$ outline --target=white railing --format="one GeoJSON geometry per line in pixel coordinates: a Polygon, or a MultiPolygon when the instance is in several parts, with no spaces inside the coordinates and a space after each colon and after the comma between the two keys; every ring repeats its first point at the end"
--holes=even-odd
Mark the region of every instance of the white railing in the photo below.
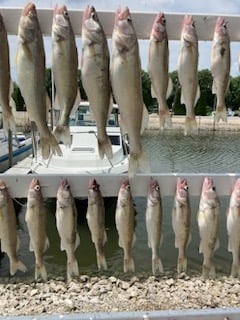
{"type": "MultiPolygon", "coordinates": [[[[236,174],[205,174],[183,173],[153,174],[137,174],[134,178],[130,179],[132,193],[134,197],[141,196],[146,196],[148,191],[148,184],[151,176],[159,181],[162,196],[167,196],[174,195],[175,193],[177,177],[187,178],[190,196],[200,196],[203,180],[205,176],[211,176],[214,181],[218,195],[223,196],[230,195],[235,181],[238,175],[236,174]]],[[[75,174],[62,174],[61,176],[52,174],[40,174],[36,175],[32,174],[24,175],[1,174],[0,178],[6,182],[12,197],[17,197],[21,198],[27,196],[28,189],[30,182],[33,177],[38,177],[42,187],[43,197],[56,197],[57,189],[62,178],[67,178],[71,188],[74,197],[87,197],[88,185],[91,175],[75,174]]],[[[127,175],[120,175],[106,174],[102,175],[98,174],[94,176],[100,185],[103,196],[116,196],[118,193],[120,185],[124,178],[127,178],[127,175]]]]}
{"type": "MultiPolygon", "coordinates": [[[[210,41],[213,39],[214,26],[218,15],[196,14],[192,13],[195,23],[199,40],[210,41]]],[[[153,22],[156,16],[157,12],[150,13],[148,12],[131,12],[131,14],[138,38],[139,39],[149,39],[150,34],[153,22]]],[[[19,20],[22,12],[22,8],[0,8],[8,34],[15,35],[17,34],[19,20]]],[[[179,40],[183,18],[185,14],[173,13],[165,13],[168,35],[169,40],[179,40]]],[[[53,9],[37,9],[38,15],[42,33],[47,36],[51,35],[52,20],[53,14],[53,9]]],[[[240,41],[240,17],[236,15],[220,15],[225,18],[228,23],[228,28],[231,41],[240,41]]],[[[111,38],[114,22],[115,12],[101,11],[97,11],[106,33],[107,37],[111,38]]],[[[76,36],[81,36],[82,17],[83,11],[81,10],[74,10],[68,9],[73,28],[76,36]]]]}

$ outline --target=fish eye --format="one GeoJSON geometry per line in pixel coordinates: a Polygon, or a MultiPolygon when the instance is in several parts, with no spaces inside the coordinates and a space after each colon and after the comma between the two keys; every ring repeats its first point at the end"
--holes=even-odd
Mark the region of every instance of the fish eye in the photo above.
{"type": "Polygon", "coordinates": [[[35,191],[39,191],[40,189],[40,185],[36,185],[34,188],[35,191]]]}
{"type": "Polygon", "coordinates": [[[64,11],[64,17],[68,18],[69,16],[68,11],[64,11]]]}
{"type": "Polygon", "coordinates": [[[66,185],[66,190],[70,190],[70,185],[66,185]]]}
{"type": "Polygon", "coordinates": [[[32,18],[35,16],[34,12],[32,11],[31,10],[28,14],[29,17],[32,18]]]}
{"type": "Polygon", "coordinates": [[[93,190],[95,191],[99,191],[97,190],[99,189],[97,184],[93,186],[93,190]]]}
{"type": "Polygon", "coordinates": [[[127,20],[128,22],[132,22],[132,21],[131,17],[128,17],[127,20]]]}
{"type": "Polygon", "coordinates": [[[184,186],[184,190],[188,191],[188,186],[186,186],[188,185],[184,186]]]}
{"type": "Polygon", "coordinates": [[[214,192],[216,190],[215,186],[213,186],[212,189],[214,192]]]}
{"type": "Polygon", "coordinates": [[[130,185],[129,183],[126,187],[127,190],[130,190],[130,185]]]}
{"type": "Polygon", "coordinates": [[[158,187],[157,185],[155,188],[156,191],[159,191],[160,189],[159,185],[158,187]]]}
{"type": "Polygon", "coordinates": [[[166,19],[164,18],[163,17],[162,21],[165,26],[166,23],[166,19]]]}
{"type": "Polygon", "coordinates": [[[95,21],[96,17],[96,13],[94,12],[93,11],[91,15],[92,19],[94,19],[95,21]]]}

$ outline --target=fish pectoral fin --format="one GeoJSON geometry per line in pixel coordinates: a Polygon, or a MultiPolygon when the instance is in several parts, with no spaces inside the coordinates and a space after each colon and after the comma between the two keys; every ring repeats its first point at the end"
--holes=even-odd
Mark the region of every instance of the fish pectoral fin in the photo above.
{"type": "Polygon", "coordinates": [[[18,251],[20,246],[20,241],[19,236],[17,236],[17,240],[16,251],[18,251]]]}
{"type": "Polygon", "coordinates": [[[163,234],[161,234],[160,245],[161,248],[163,241],[163,234]]]}
{"type": "Polygon", "coordinates": [[[33,57],[32,54],[32,53],[28,45],[26,44],[28,43],[22,43],[22,47],[24,52],[25,52],[26,57],[31,61],[33,57]]]}
{"type": "Polygon", "coordinates": [[[128,168],[129,172],[129,176],[130,178],[134,177],[136,173],[139,169],[140,172],[146,173],[150,173],[150,164],[149,159],[146,153],[142,150],[142,152],[136,157],[130,153],[129,162],[129,166],[128,168]]]}
{"type": "Polygon", "coordinates": [[[148,238],[148,247],[151,248],[151,243],[149,237],[148,238]]]}
{"type": "Polygon", "coordinates": [[[133,247],[136,241],[136,235],[134,231],[133,235],[132,246],[133,247]]]}
{"type": "Polygon", "coordinates": [[[32,252],[34,251],[33,246],[31,241],[30,239],[29,247],[29,251],[32,252]]]}
{"type": "Polygon", "coordinates": [[[123,247],[120,237],[119,236],[118,244],[120,248],[124,248],[123,247]]]}

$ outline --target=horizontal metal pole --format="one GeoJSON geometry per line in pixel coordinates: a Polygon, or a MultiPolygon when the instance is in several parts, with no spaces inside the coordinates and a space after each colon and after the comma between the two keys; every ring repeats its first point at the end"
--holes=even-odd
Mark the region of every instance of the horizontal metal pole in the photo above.
{"type": "MultiPolygon", "coordinates": [[[[154,19],[155,19],[157,12],[131,12],[131,14],[138,39],[149,39],[154,19]]],[[[196,14],[192,13],[194,19],[199,40],[207,41],[207,40],[211,41],[213,38],[215,23],[218,15],[200,14],[196,14]]],[[[22,8],[6,8],[0,8],[8,34],[16,35],[18,30],[18,25],[22,10],[22,8]]],[[[165,13],[167,24],[168,40],[180,40],[180,36],[184,14],[185,13],[165,13]]],[[[40,25],[42,32],[46,36],[50,36],[51,32],[53,13],[53,8],[43,9],[38,7],[37,9],[40,25]]],[[[225,18],[228,23],[228,28],[231,41],[240,41],[239,25],[240,17],[236,15],[220,15],[225,18]]],[[[111,38],[113,29],[115,12],[105,11],[98,11],[98,14],[101,21],[107,37],[111,38]]],[[[73,10],[69,9],[69,13],[72,24],[76,36],[81,36],[83,10],[73,10]]],[[[131,10],[131,6],[129,6],[130,12],[131,10]]]]}
{"type": "MultiPolygon", "coordinates": [[[[53,174],[25,174],[17,175],[16,174],[4,174],[0,174],[0,179],[6,182],[12,197],[23,198],[27,196],[28,188],[33,177],[37,177],[39,180],[42,187],[42,192],[44,197],[56,197],[57,189],[62,178],[67,178],[74,197],[86,197],[88,192],[88,185],[90,178],[95,178],[100,185],[101,190],[103,197],[110,197],[118,195],[119,188],[123,179],[127,178],[127,175],[100,174],[96,174],[93,176],[85,174],[62,174],[61,176],[53,174]]],[[[216,188],[217,194],[220,196],[228,196],[230,195],[235,181],[238,175],[229,173],[223,174],[205,174],[183,173],[154,174],[137,174],[134,178],[130,179],[132,194],[135,197],[146,196],[148,192],[148,185],[151,177],[158,179],[162,196],[173,196],[175,193],[177,177],[187,178],[189,189],[189,194],[193,196],[198,196],[201,194],[201,190],[204,177],[209,176],[213,178],[216,188]]]]}
{"type": "MultiPolygon", "coordinates": [[[[48,315],[26,316],[14,316],[8,317],[8,319],[25,320],[31,319],[46,320],[58,320],[62,319],[67,320],[79,320],[77,319],[86,320],[150,320],[168,320],[172,319],[177,320],[225,320],[223,319],[239,320],[240,316],[240,309],[238,308],[235,309],[228,308],[224,309],[215,309],[193,310],[179,310],[173,311],[169,310],[163,311],[152,311],[146,312],[142,311],[130,312],[125,312],[103,313],[102,312],[96,313],[77,314],[55,315],[48,315]]],[[[6,319],[6,317],[1,317],[0,315],[0,320],[6,319]]]]}

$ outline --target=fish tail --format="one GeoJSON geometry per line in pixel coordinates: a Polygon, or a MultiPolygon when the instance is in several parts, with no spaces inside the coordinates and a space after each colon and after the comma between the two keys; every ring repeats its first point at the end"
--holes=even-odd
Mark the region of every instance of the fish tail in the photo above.
{"type": "Polygon", "coordinates": [[[215,269],[214,265],[210,265],[210,266],[203,264],[202,269],[202,278],[205,280],[211,278],[211,279],[215,279],[216,275],[215,269]]]}
{"type": "Polygon", "coordinates": [[[40,265],[36,264],[35,267],[35,279],[36,281],[39,277],[40,278],[45,282],[47,281],[47,273],[46,268],[44,264],[40,265]]]}
{"type": "Polygon", "coordinates": [[[152,261],[152,271],[153,275],[155,275],[159,272],[161,275],[164,272],[162,263],[160,258],[153,258],[152,261]]]}
{"type": "Polygon", "coordinates": [[[170,112],[167,108],[166,110],[163,110],[159,111],[159,118],[160,128],[163,129],[166,127],[171,128],[172,126],[172,121],[170,112]]]}
{"type": "Polygon", "coordinates": [[[68,262],[67,267],[67,276],[68,280],[71,280],[72,276],[79,276],[79,270],[78,263],[76,259],[76,258],[70,262],[68,262]]]}
{"type": "Polygon", "coordinates": [[[221,119],[223,122],[227,122],[227,113],[226,108],[225,106],[221,107],[220,106],[216,108],[215,119],[216,122],[219,122],[221,119]]]}
{"type": "Polygon", "coordinates": [[[236,264],[232,264],[231,271],[231,277],[237,278],[236,277],[240,278],[240,266],[236,264]]]}
{"type": "Polygon", "coordinates": [[[97,255],[97,262],[98,268],[99,270],[104,269],[102,270],[107,270],[107,266],[106,259],[104,255],[105,254],[101,254],[97,255]]]}
{"type": "Polygon", "coordinates": [[[198,128],[197,123],[195,118],[192,118],[186,117],[185,122],[184,133],[185,137],[187,135],[196,135],[198,132],[198,128]]]}
{"type": "Polygon", "coordinates": [[[181,258],[178,258],[177,269],[178,273],[186,272],[187,270],[187,258],[185,257],[181,258]]]}
{"type": "Polygon", "coordinates": [[[61,149],[56,140],[55,136],[50,133],[51,134],[46,137],[41,137],[40,142],[41,146],[41,150],[43,159],[48,159],[50,155],[50,151],[54,152],[52,153],[61,157],[62,153],[61,149]]]}
{"type": "Polygon", "coordinates": [[[15,260],[17,261],[10,261],[10,274],[13,275],[18,271],[18,270],[22,272],[26,272],[27,271],[27,267],[19,260],[15,260]]]}
{"type": "Polygon", "coordinates": [[[112,145],[110,140],[108,136],[106,136],[106,138],[102,141],[98,139],[98,150],[100,159],[103,159],[105,154],[108,159],[112,159],[113,157],[112,149],[112,145]]]}
{"type": "Polygon", "coordinates": [[[58,142],[63,142],[64,145],[68,147],[71,145],[71,138],[70,129],[68,125],[59,125],[61,124],[57,125],[53,132],[55,137],[58,142]]]}
{"type": "Polygon", "coordinates": [[[9,129],[14,132],[16,132],[16,125],[14,117],[12,113],[11,108],[10,111],[4,112],[2,118],[3,116],[3,127],[5,130],[9,130],[9,129]]]}
{"type": "Polygon", "coordinates": [[[135,175],[139,168],[139,170],[144,173],[150,173],[150,165],[149,160],[145,152],[142,150],[140,154],[136,156],[136,155],[130,153],[129,160],[128,173],[130,178],[135,176],[135,175]]]}
{"type": "Polygon", "coordinates": [[[130,258],[124,259],[124,272],[134,272],[135,270],[135,266],[133,258],[132,257],[130,258]]]}

